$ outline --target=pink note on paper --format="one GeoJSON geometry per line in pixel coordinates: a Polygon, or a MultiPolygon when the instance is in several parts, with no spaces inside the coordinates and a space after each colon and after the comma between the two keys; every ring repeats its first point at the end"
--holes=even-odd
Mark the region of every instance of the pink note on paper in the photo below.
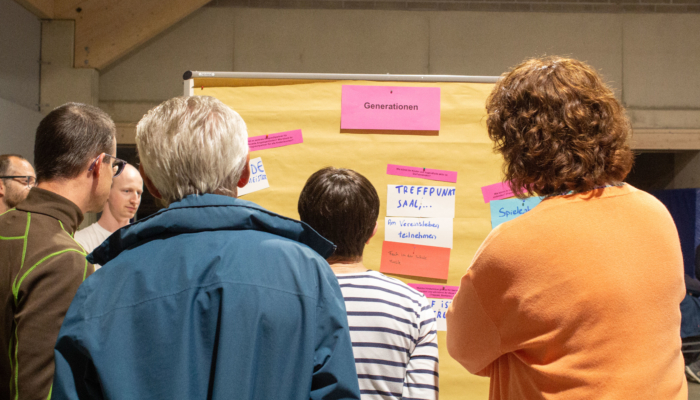
{"type": "Polygon", "coordinates": [[[458,286],[430,285],[432,284],[420,284],[408,283],[408,287],[409,286],[424,294],[427,298],[442,299],[453,299],[454,296],[459,288],[458,286]]]}
{"type": "Polygon", "coordinates": [[[411,131],[440,131],[440,87],[403,87],[343,85],[341,97],[341,130],[388,130],[411,131]]]}
{"type": "Polygon", "coordinates": [[[387,169],[387,174],[390,175],[419,178],[440,181],[456,183],[457,179],[457,171],[452,171],[422,168],[388,164],[387,169]]]}
{"type": "Polygon", "coordinates": [[[284,132],[258,136],[248,138],[249,152],[279,147],[296,144],[303,143],[302,130],[298,129],[299,130],[288,131],[284,132]]]}
{"type": "Polygon", "coordinates": [[[493,200],[498,200],[508,198],[516,196],[515,195],[510,188],[507,183],[498,183],[486,186],[481,188],[485,204],[493,200]]]}
{"type": "Polygon", "coordinates": [[[380,272],[386,273],[433,278],[446,280],[448,276],[450,249],[445,248],[384,241],[382,247],[382,253],[380,265],[380,272]]]}

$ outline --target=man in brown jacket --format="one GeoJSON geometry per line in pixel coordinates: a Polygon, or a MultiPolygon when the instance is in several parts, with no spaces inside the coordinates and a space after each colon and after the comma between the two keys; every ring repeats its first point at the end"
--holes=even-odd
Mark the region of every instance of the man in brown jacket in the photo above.
{"type": "Polygon", "coordinates": [[[3,308],[0,320],[0,399],[10,394],[11,399],[46,399],[50,397],[54,370],[54,346],[65,314],[80,284],[95,270],[86,260],[86,253],[72,236],[83,219],[83,213],[101,210],[109,194],[113,176],[123,170],[124,162],[116,158],[115,126],[109,116],[98,108],[82,104],[68,103],[54,110],[43,119],[37,129],[34,149],[37,186],[31,189],[26,199],[11,210],[0,216],[0,300],[3,308]]]}

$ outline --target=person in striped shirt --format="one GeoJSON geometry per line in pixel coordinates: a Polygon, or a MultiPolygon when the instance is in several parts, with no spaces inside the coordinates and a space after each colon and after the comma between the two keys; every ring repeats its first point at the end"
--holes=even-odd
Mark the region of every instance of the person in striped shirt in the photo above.
{"type": "Polygon", "coordinates": [[[338,247],[327,261],[338,279],[345,302],[357,372],[363,400],[386,399],[438,399],[438,351],[435,315],[425,296],[398,280],[366,268],[363,264],[363,248],[376,233],[380,199],[373,185],[362,175],[352,170],[327,167],[316,172],[308,180],[300,195],[298,209],[301,219],[338,247]]]}

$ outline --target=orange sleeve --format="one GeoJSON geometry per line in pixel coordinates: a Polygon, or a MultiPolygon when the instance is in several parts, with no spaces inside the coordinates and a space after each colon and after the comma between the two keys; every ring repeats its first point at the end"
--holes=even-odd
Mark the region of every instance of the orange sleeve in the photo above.
{"type": "Polygon", "coordinates": [[[447,312],[447,324],[446,341],[449,354],[471,373],[484,376],[490,376],[492,362],[502,355],[500,334],[496,326],[485,310],[473,284],[472,276],[473,272],[470,268],[462,278],[460,287],[447,312]]]}

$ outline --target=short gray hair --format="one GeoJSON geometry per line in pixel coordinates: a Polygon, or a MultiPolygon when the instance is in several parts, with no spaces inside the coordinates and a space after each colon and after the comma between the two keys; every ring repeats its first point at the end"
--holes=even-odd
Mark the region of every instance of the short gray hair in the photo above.
{"type": "Polygon", "coordinates": [[[189,195],[211,193],[236,194],[236,185],[245,167],[248,152],[247,131],[245,123],[240,115],[217,99],[208,96],[175,97],[150,110],[137,125],[136,141],[139,157],[144,170],[167,204],[177,201],[189,195]]]}

